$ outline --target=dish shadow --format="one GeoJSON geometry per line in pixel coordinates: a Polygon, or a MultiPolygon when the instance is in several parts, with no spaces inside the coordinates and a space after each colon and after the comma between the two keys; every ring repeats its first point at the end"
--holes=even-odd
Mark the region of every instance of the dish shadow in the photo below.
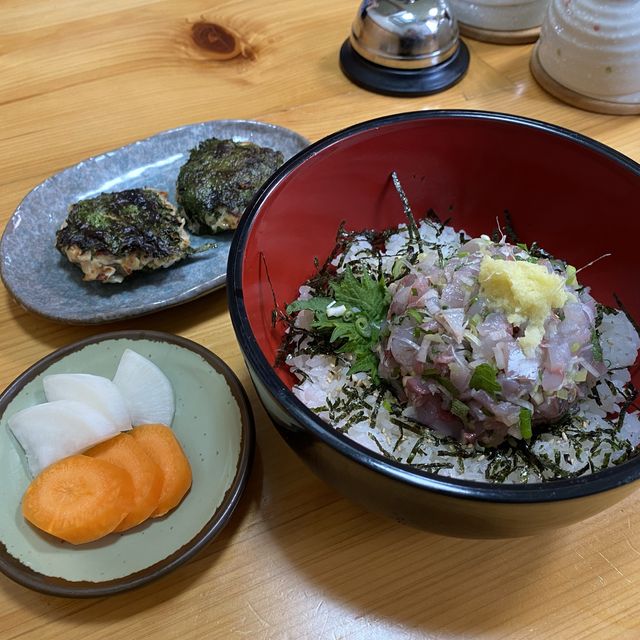
{"type": "MultiPolygon", "coordinates": [[[[302,471],[296,470],[296,477],[314,498],[308,501],[306,510],[292,519],[290,511],[278,510],[272,515],[275,521],[283,520],[283,525],[268,527],[268,533],[289,564],[288,570],[302,575],[292,581],[312,585],[325,609],[331,611],[333,632],[350,636],[374,623],[386,637],[415,638],[447,637],[480,638],[489,633],[513,632],[514,615],[526,616],[527,602],[540,599],[538,580],[554,548],[562,545],[562,534],[552,533],[534,538],[483,540],[451,538],[417,530],[368,512],[325,485],[300,463],[302,471]]],[[[285,476],[269,473],[268,468],[264,473],[270,485],[265,490],[273,504],[286,504],[290,490],[285,476]]],[[[310,616],[321,615],[312,597],[308,606],[310,616]]]]}
{"type": "Polygon", "coordinates": [[[17,303],[8,305],[8,310],[12,318],[31,339],[51,350],[60,348],[71,342],[101,333],[125,329],[152,329],[180,335],[203,322],[210,321],[212,317],[227,313],[226,292],[224,286],[214,291],[205,293],[201,296],[185,303],[160,310],[152,314],[114,321],[99,325],[71,325],[47,318],[26,310],[17,303]],[[176,313],[178,305],[181,309],[176,313]]]}
{"type": "Polygon", "coordinates": [[[251,389],[249,394],[254,408],[258,446],[262,454],[263,474],[260,516],[269,540],[265,546],[271,556],[270,567],[278,560],[278,572],[270,577],[275,584],[290,584],[297,595],[282,601],[283,608],[304,616],[307,629],[329,629],[340,637],[430,638],[449,637],[469,638],[496,637],[498,628],[512,634],[514,615],[524,620],[529,603],[540,598],[540,580],[551,557],[555,557],[570,537],[561,530],[533,538],[478,540],[447,537],[418,530],[366,511],[317,478],[290,449],[270,422],[251,389]],[[368,636],[363,629],[380,634],[368,636]]]}
{"type": "MultiPolygon", "coordinates": [[[[268,529],[274,545],[278,546],[281,561],[290,563],[279,572],[292,584],[304,585],[304,601],[289,605],[306,619],[307,628],[331,630],[332,637],[382,638],[386,640],[471,639],[583,637],[607,629],[617,637],[637,638],[638,620],[631,612],[612,614],[612,600],[629,591],[633,576],[624,568],[632,525],[614,537],[606,532],[611,529],[611,514],[603,513],[573,526],[534,537],[496,540],[479,540],[452,538],[419,531],[367,512],[327,488],[321,499],[312,502],[306,514],[288,525],[268,529]],[[609,549],[603,554],[596,549],[609,549]]],[[[635,505],[628,500],[618,510],[636,514],[635,505]]]]}
{"type": "Polygon", "coordinates": [[[159,269],[152,271],[135,272],[120,283],[102,283],[95,281],[83,281],[81,270],[60,255],[57,265],[66,278],[73,281],[82,288],[87,296],[105,299],[117,298],[125,294],[132,294],[139,290],[150,286],[158,287],[172,279],[172,275],[178,275],[182,269],[186,266],[184,261],[178,262],[166,269],[159,269]]]}
{"type": "MultiPolygon", "coordinates": [[[[67,286],[78,286],[90,297],[102,298],[127,297],[147,289],[160,290],[158,296],[163,288],[170,284],[172,294],[178,298],[186,292],[180,292],[179,281],[194,283],[187,271],[194,270],[201,272],[209,267],[210,271],[215,271],[218,265],[211,265],[212,260],[221,260],[227,255],[233,238],[233,232],[226,232],[216,235],[198,235],[190,234],[191,246],[196,252],[186,256],[179,261],[166,268],[134,272],[120,283],[102,283],[94,281],[82,281],[83,274],[79,267],[71,263],[62,255],[58,255],[56,266],[65,279],[71,283],[67,286]],[[208,244],[212,246],[197,252],[208,244]]],[[[225,285],[225,273],[219,275],[220,287],[225,285]]],[[[216,289],[202,288],[203,294],[216,289]]],[[[116,321],[120,318],[115,318],[111,321],[116,321]]],[[[201,278],[206,278],[202,273],[201,278]]]]}

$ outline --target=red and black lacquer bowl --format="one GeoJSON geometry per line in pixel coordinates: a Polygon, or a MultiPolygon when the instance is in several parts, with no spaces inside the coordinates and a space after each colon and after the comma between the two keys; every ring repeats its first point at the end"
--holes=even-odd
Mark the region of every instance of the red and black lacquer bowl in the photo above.
{"type": "Polygon", "coordinates": [[[389,176],[396,171],[416,215],[432,209],[472,235],[492,232],[504,210],[508,210],[522,242],[537,241],[548,251],[576,265],[584,265],[606,252],[613,255],[580,275],[599,301],[613,305],[616,292],[631,313],[640,318],[640,289],[636,281],[640,227],[640,165],[616,151],[582,135],[546,123],[503,114],[459,110],[406,113],[368,121],[330,135],[299,153],[280,169],[260,191],[244,215],[231,248],[228,269],[228,297],[234,329],[258,394],[281,435],[315,473],[347,496],[370,509],[400,521],[439,533],[468,537],[507,537],[533,534],[588,518],[629,495],[640,483],[640,457],[590,476],[521,486],[503,485],[448,479],[397,464],[351,441],[315,416],[289,391],[294,381],[286,370],[273,367],[283,328],[271,325],[275,298],[280,304],[296,299],[298,286],[313,273],[313,258],[324,259],[332,249],[339,224],[345,219],[349,229],[384,228],[405,221],[403,208],[389,176]]]}

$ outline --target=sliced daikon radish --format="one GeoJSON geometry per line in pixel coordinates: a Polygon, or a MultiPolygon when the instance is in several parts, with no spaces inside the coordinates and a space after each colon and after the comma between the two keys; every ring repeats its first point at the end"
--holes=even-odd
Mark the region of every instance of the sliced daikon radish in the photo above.
{"type": "Polygon", "coordinates": [[[68,400],[60,400],[32,406],[19,411],[8,419],[8,426],[26,453],[28,464],[31,472],[34,476],[47,466],[65,457],[82,452],[90,447],[116,435],[119,431],[104,415],[90,406],[78,401],[68,400]]]}
{"type": "Polygon", "coordinates": [[[173,419],[175,408],[173,389],[170,381],[158,366],[145,357],[130,349],[126,349],[122,356],[113,380],[123,396],[129,410],[132,426],[158,423],[170,426],[173,419]]]}
{"type": "Polygon", "coordinates": [[[101,413],[112,422],[115,428],[121,431],[131,429],[131,421],[125,400],[118,388],[111,380],[105,377],[90,374],[77,373],[53,374],[43,377],[43,386],[47,401],[66,400],[76,400],[89,405],[101,413]]]}

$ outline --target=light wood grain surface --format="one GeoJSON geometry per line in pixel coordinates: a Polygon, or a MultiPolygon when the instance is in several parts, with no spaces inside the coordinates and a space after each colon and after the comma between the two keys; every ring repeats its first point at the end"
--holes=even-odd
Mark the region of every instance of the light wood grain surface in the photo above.
{"type": "MultiPolygon", "coordinates": [[[[0,291],[0,388],[4,388],[21,372],[47,353],[80,338],[113,329],[144,328],[172,332],[195,340],[219,354],[236,371],[249,394],[256,417],[258,450],[248,489],[226,529],[208,548],[169,576],[135,591],[104,599],[76,600],[42,596],[0,576],[0,639],[198,638],[352,638],[356,639],[463,638],[640,638],[640,493],[582,524],[534,538],[496,541],[457,540],[417,531],[364,512],[316,479],[279,438],[259,404],[233,334],[223,290],[182,306],[128,322],[86,327],[59,325],[21,310],[2,287],[0,291]]],[[[467,40],[472,59],[467,77],[451,90],[429,97],[402,99],[369,94],[349,83],[339,70],[337,54],[357,9],[357,1],[237,0],[102,0],[1,0],[0,5],[0,224],[2,228],[27,191],[52,174],[85,158],[169,128],[211,119],[251,118],[287,126],[314,140],[345,126],[380,115],[413,110],[453,107],[494,110],[538,118],[584,133],[640,161],[640,124],[637,117],[600,115],[565,106],[539,88],[528,70],[532,45],[502,46],[467,40]]]]}

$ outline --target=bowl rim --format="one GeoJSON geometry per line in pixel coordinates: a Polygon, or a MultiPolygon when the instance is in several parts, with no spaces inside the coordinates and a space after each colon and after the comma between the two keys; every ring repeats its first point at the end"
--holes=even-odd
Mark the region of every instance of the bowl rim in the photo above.
{"type": "Polygon", "coordinates": [[[20,585],[45,594],[62,597],[90,598],[112,595],[143,586],[171,572],[188,561],[216,538],[229,521],[242,496],[250,474],[255,451],[255,424],[253,412],[245,390],[235,373],[220,357],[202,345],[182,336],[155,330],[134,329],[106,332],[84,338],[64,346],[44,356],[19,375],[0,395],[0,416],[4,413],[11,402],[27,384],[55,363],[90,345],[123,339],[135,341],[140,340],[167,343],[187,350],[201,357],[211,368],[224,377],[230,392],[237,403],[240,414],[240,449],[235,473],[220,504],[199,532],[171,554],[151,565],[128,575],[103,581],[74,581],[42,574],[10,555],[4,544],[0,540],[0,571],[20,585]]]}
{"type": "Polygon", "coordinates": [[[428,111],[410,111],[371,119],[343,128],[320,139],[301,151],[286,162],[263,184],[247,207],[233,238],[228,264],[227,285],[228,304],[232,323],[252,377],[257,376],[269,393],[292,418],[295,423],[300,424],[315,437],[348,459],[388,478],[420,490],[428,490],[445,496],[497,503],[522,503],[529,504],[581,498],[626,485],[640,478],[640,455],[625,463],[588,475],[545,482],[522,484],[496,484],[440,476],[390,460],[373,450],[368,449],[335,430],[299,401],[275,373],[272,364],[267,360],[254,337],[245,307],[242,283],[242,269],[246,245],[256,217],[272,190],[291,175],[309,158],[345,139],[374,129],[406,122],[440,119],[477,120],[529,128],[555,136],[605,156],[640,178],[640,165],[624,154],[583,134],[540,120],[500,112],[458,109],[437,109],[428,111]]]}

